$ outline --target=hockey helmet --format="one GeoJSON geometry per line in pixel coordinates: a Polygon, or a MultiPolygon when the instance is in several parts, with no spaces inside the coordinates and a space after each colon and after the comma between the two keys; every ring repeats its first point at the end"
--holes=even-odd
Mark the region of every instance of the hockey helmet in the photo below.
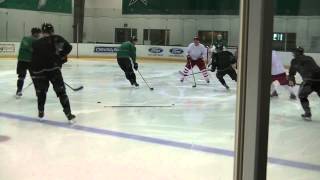
{"type": "Polygon", "coordinates": [[[54,28],[52,24],[48,23],[44,23],[43,25],[42,23],[42,28],[41,29],[43,33],[49,33],[50,34],[54,32],[54,28]]]}
{"type": "Polygon", "coordinates": [[[31,34],[33,35],[38,34],[42,33],[41,32],[40,28],[36,27],[33,27],[31,30],[31,34]]]}
{"type": "Polygon", "coordinates": [[[137,42],[138,40],[136,36],[132,36],[131,38],[130,36],[130,42],[137,42]]]}
{"type": "Polygon", "coordinates": [[[303,48],[299,46],[293,50],[293,54],[296,55],[303,55],[304,53],[304,48],[303,48]]]}

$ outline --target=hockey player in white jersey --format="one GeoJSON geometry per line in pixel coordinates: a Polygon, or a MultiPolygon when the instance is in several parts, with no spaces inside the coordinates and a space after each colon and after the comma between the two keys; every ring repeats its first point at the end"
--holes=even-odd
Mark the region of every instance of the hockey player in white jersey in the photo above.
{"type": "Polygon", "coordinates": [[[189,44],[188,48],[187,49],[187,62],[186,64],[181,78],[180,81],[183,82],[186,76],[188,76],[189,71],[196,65],[198,67],[202,74],[206,82],[208,83],[210,82],[209,79],[208,74],[204,60],[204,59],[207,55],[207,50],[203,44],[201,44],[198,36],[197,36],[195,37],[194,38],[194,42],[189,44]]]}
{"type": "Polygon", "coordinates": [[[286,89],[290,94],[290,99],[296,100],[296,96],[294,92],[292,87],[289,86],[289,81],[287,77],[283,63],[282,63],[280,58],[277,55],[275,51],[272,51],[272,74],[271,93],[271,97],[277,97],[278,95],[274,83],[276,81],[278,81],[280,85],[286,89]]]}

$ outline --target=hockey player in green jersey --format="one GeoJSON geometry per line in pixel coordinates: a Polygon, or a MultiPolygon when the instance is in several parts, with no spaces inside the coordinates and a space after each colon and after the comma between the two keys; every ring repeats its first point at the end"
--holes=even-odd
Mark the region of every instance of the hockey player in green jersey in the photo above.
{"type": "Polygon", "coordinates": [[[139,85],[136,81],[136,77],[134,72],[133,69],[138,70],[138,64],[136,61],[136,49],[135,45],[137,41],[137,38],[133,36],[133,37],[130,38],[130,41],[124,42],[120,47],[118,52],[117,53],[117,61],[120,67],[124,72],[126,77],[130,82],[132,86],[138,87],[139,85]]]}
{"type": "Polygon", "coordinates": [[[17,86],[16,97],[19,98],[22,96],[22,91],[24,83],[24,80],[26,76],[27,72],[27,70],[29,70],[30,63],[32,58],[32,46],[33,42],[39,39],[41,32],[40,28],[35,28],[37,27],[31,29],[31,36],[27,36],[23,37],[22,41],[21,41],[19,50],[17,67],[16,71],[18,75],[17,86]]]}

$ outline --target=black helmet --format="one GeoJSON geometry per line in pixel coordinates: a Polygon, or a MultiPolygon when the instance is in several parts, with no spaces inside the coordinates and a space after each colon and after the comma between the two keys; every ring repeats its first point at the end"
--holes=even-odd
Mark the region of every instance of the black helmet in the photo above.
{"type": "Polygon", "coordinates": [[[138,40],[136,36],[132,36],[131,38],[130,36],[130,42],[137,42],[138,40]]]}
{"type": "Polygon", "coordinates": [[[43,33],[49,33],[50,34],[54,32],[54,28],[52,24],[48,23],[44,23],[43,25],[42,23],[42,28],[41,29],[43,33]]]}
{"type": "Polygon", "coordinates": [[[32,35],[36,34],[40,34],[41,32],[40,28],[36,27],[34,27],[31,29],[31,33],[32,35]]]}
{"type": "Polygon", "coordinates": [[[293,50],[293,54],[296,55],[303,55],[304,53],[304,49],[301,47],[299,46],[293,50]]]}

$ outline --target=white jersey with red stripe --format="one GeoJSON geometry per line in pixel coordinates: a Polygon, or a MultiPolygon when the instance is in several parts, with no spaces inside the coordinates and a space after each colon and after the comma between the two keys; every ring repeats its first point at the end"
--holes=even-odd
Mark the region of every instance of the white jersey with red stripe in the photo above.
{"type": "Polygon", "coordinates": [[[283,64],[281,60],[277,55],[275,51],[272,51],[272,75],[277,75],[285,73],[285,69],[283,64]]]}
{"type": "Polygon", "coordinates": [[[189,45],[187,49],[187,56],[190,56],[192,60],[197,60],[201,58],[203,59],[205,58],[207,54],[207,50],[204,45],[200,43],[200,44],[196,46],[194,43],[193,43],[189,44],[189,45]]]}

